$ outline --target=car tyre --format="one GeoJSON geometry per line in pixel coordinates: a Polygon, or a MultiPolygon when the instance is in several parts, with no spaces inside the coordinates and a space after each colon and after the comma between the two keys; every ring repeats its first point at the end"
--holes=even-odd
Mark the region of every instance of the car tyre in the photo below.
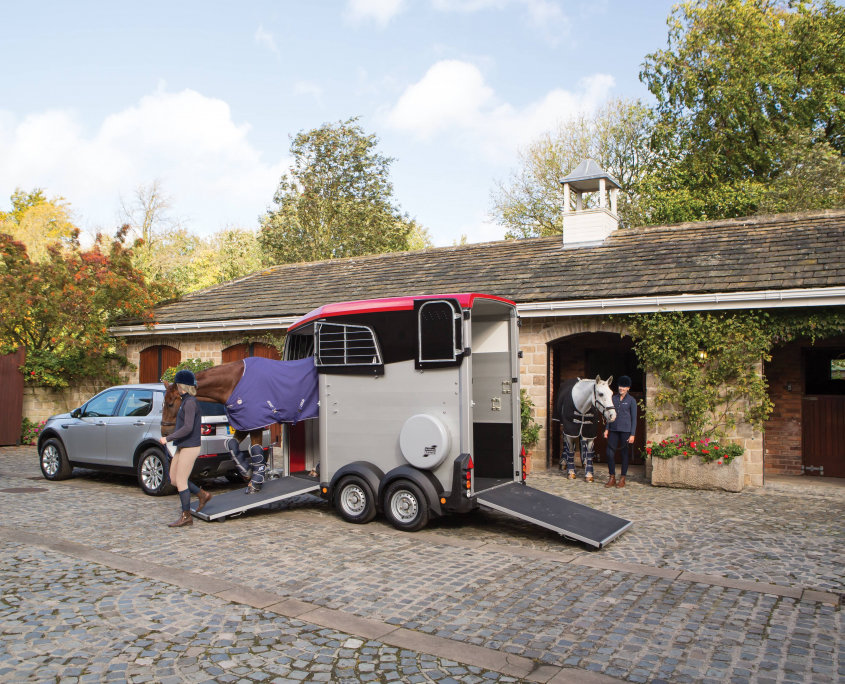
{"type": "Polygon", "coordinates": [[[343,478],[335,489],[334,498],[334,507],[345,521],[355,524],[366,524],[373,520],[376,514],[375,498],[369,485],[363,478],[354,475],[343,478]]]}
{"type": "Polygon", "coordinates": [[[170,458],[162,450],[151,446],[143,451],[137,465],[137,476],[139,485],[145,494],[152,496],[161,496],[170,494],[175,491],[175,487],[170,483],[169,476],[170,458]]]}
{"type": "Polygon", "coordinates": [[[65,449],[60,440],[56,438],[51,438],[46,440],[41,446],[39,454],[39,462],[42,474],[46,480],[57,481],[66,479],[71,476],[73,469],[67,457],[65,449]]]}
{"type": "Polygon", "coordinates": [[[420,488],[410,480],[397,480],[389,485],[384,496],[384,513],[393,526],[400,530],[412,532],[422,528],[428,523],[428,502],[420,488]]]}

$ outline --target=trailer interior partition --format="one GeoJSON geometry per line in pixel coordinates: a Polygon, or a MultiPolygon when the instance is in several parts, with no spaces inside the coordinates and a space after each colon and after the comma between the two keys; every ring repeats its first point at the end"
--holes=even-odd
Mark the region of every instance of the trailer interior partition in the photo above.
{"type": "Polygon", "coordinates": [[[474,492],[480,492],[519,479],[521,474],[519,425],[520,421],[518,355],[518,318],[514,308],[503,302],[491,299],[477,299],[470,313],[471,327],[467,325],[471,352],[468,357],[468,372],[470,377],[472,421],[470,453],[474,461],[474,492]]]}

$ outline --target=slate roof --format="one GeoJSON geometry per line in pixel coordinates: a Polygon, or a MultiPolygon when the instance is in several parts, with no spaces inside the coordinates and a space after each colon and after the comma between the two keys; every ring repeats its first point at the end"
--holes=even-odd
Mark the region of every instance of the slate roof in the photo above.
{"type": "Polygon", "coordinates": [[[845,286],[845,210],[827,211],[617,230],[600,246],[563,250],[561,236],[494,242],[272,267],[242,278],[187,295],[182,300],[160,306],[155,316],[158,323],[200,322],[302,315],[321,305],[338,301],[422,294],[481,292],[502,296],[523,303],[565,300],[845,286]]]}

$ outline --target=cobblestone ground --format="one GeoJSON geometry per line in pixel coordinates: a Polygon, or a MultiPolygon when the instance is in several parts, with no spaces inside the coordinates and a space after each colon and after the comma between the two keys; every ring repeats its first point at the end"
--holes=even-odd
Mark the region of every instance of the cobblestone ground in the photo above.
{"type": "MultiPolygon", "coordinates": [[[[132,478],[81,471],[71,480],[53,484],[40,478],[34,448],[0,448],[0,528],[24,530],[212,577],[237,578],[243,585],[423,633],[530,658],[540,664],[573,667],[631,681],[714,682],[828,682],[845,680],[842,652],[843,615],[836,601],[807,599],[807,590],[842,594],[845,590],[843,539],[845,487],[778,484],[737,494],[657,488],[635,481],[622,491],[548,474],[532,475],[530,485],[635,521],[633,527],[602,551],[592,551],[538,528],[491,513],[440,519],[418,534],[402,534],[378,520],[364,527],[345,524],[322,500],[307,497],[222,523],[195,523],[192,528],[174,531],[164,526],[179,513],[176,497],[144,497],[132,478]],[[719,577],[796,588],[795,597],[719,585],[719,577]],[[647,568],[703,574],[715,579],[691,581],[659,576],[647,568]],[[582,564],[603,560],[645,566],[608,570],[582,564]],[[39,488],[37,493],[3,493],[14,488],[39,488]]],[[[373,674],[386,680],[395,669],[382,667],[382,662],[402,662],[401,651],[365,641],[348,657],[341,654],[345,636],[200,594],[184,594],[177,605],[199,603],[214,615],[173,634],[184,641],[168,645],[162,661],[181,662],[213,642],[210,632],[232,632],[228,624],[243,622],[247,654],[218,653],[226,662],[249,663],[254,648],[275,648],[255,637],[265,629],[288,637],[291,629],[329,658],[374,664],[373,674]]],[[[423,654],[410,654],[422,676],[474,681],[497,673],[451,673],[449,662],[422,668],[423,654]]],[[[22,557],[21,565],[72,565],[59,571],[87,577],[78,564],[47,554],[48,562],[22,557]]],[[[27,623],[40,609],[34,604],[24,617],[2,613],[4,647],[10,624],[27,623]]],[[[52,602],[74,604],[73,581],[57,585],[52,602]]],[[[163,584],[138,589],[139,595],[180,595],[163,584]]],[[[145,580],[115,572],[112,584],[144,585],[145,580]]],[[[24,652],[34,653],[41,630],[33,625],[24,652]]],[[[189,678],[209,677],[195,661],[189,678]]],[[[214,492],[230,488],[220,480],[210,486],[214,492]]],[[[21,655],[7,647],[4,663],[21,655]]],[[[146,619],[156,601],[137,613],[146,619]]],[[[10,589],[4,566],[3,590],[10,589]]],[[[268,676],[292,677],[272,670],[268,676]]]]}
{"type": "Polygon", "coordinates": [[[147,682],[292,682],[307,681],[356,682],[515,682],[512,677],[364,639],[190,591],[176,590],[170,585],[76,561],[63,555],[35,549],[17,549],[2,543],[0,600],[0,681],[85,682],[114,681],[147,682]]]}

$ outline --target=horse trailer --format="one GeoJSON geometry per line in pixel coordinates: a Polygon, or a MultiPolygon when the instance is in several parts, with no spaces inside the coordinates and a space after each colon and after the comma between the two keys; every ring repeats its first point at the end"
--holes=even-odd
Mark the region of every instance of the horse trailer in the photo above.
{"type": "Polygon", "coordinates": [[[347,522],[368,523],[380,512],[397,528],[412,532],[425,526],[429,518],[483,508],[513,516],[599,548],[623,532],[631,522],[526,486],[526,456],[521,444],[518,319],[515,303],[500,297],[473,293],[436,296],[413,296],[329,304],[316,309],[295,322],[287,332],[283,362],[313,358],[319,393],[319,417],[285,426],[280,458],[273,456],[281,478],[267,480],[260,496],[245,497],[239,491],[215,497],[199,516],[209,520],[307,492],[326,498],[347,522]],[[234,508],[220,500],[232,496],[234,508]]]}

